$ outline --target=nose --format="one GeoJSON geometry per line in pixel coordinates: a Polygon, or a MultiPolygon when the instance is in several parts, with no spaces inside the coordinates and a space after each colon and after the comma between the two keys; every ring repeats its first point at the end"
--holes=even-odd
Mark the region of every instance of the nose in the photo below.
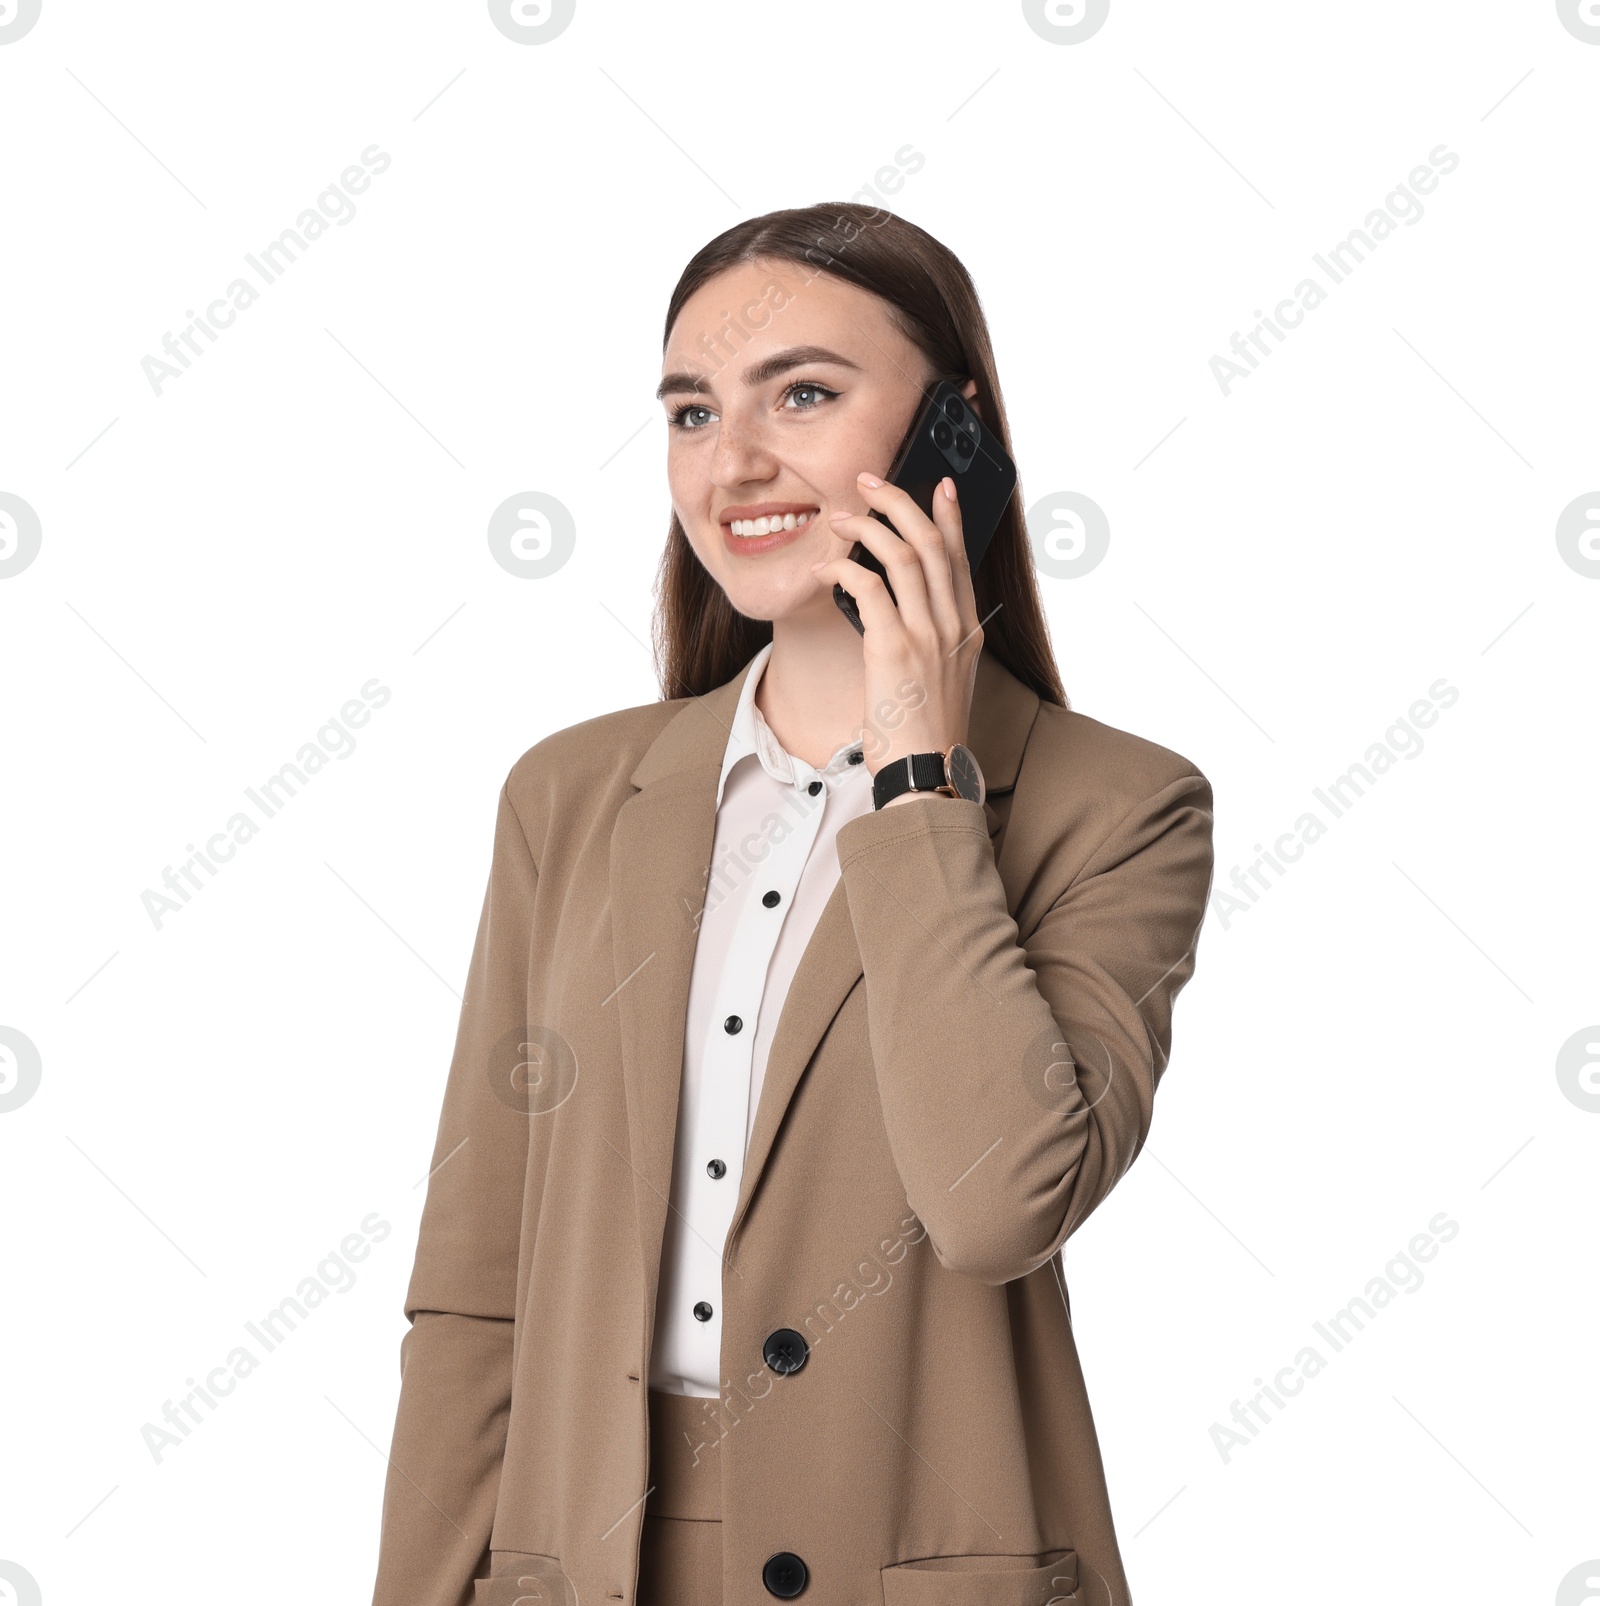
{"type": "Polygon", "coordinates": [[[711,470],[714,483],[727,488],[770,480],[777,471],[778,463],[759,423],[736,415],[730,416],[731,410],[718,423],[718,432],[711,470]]]}

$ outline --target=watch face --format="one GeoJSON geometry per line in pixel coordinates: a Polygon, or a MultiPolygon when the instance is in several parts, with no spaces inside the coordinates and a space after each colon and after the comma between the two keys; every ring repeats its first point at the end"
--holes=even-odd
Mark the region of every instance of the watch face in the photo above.
{"type": "Polygon", "coordinates": [[[980,804],[984,802],[986,795],[985,783],[976,758],[966,746],[957,742],[950,749],[947,756],[947,772],[949,781],[954,787],[958,796],[980,804]]]}

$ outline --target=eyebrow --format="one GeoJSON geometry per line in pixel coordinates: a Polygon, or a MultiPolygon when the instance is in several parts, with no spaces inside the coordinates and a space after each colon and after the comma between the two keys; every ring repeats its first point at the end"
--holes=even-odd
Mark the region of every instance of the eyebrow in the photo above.
{"type": "MultiPolygon", "coordinates": [[[[819,363],[827,363],[862,372],[858,364],[826,348],[813,345],[803,345],[784,349],[745,370],[741,378],[747,386],[760,385],[794,368],[819,363]]],[[[701,393],[708,387],[702,376],[684,372],[666,374],[655,393],[658,400],[670,393],[701,393]]]]}

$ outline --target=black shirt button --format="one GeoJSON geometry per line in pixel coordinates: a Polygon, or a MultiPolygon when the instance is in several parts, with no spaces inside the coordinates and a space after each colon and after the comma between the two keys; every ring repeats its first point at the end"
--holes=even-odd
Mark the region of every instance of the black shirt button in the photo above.
{"type": "Polygon", "coordinates": [[[862,751],[858,749],[851,752],[848,757],[848,764],[855,765],[861,764],[864,760],[864,755],[862,751]]]}
{"type": "Polygon", "coordinates": [[[707,1163],[706,1170],[711,1179],[720,1179],[726,1174],[727,1168],[726,1163],[719,1158],[714,1158],[707,1163]]]}
{"type": "Polygon", "coordinates": [[[725,1032],[730,1035],[735,1035],[741,1031],[743,1023],[741,1018],[736,1015],[731,1015],[725,1019],[724,1026],[725,1032]]]}
{"type": "Polygon", "coordinates": [[[792,1552],[780,1551],[769,1558],[764,1565],[762,1574],[763,1584],[769,1593],[780,1598],[792,1598],[802,1594],[808,1582],[808,1570],[802,1558],[792,1552]]]}
{"type": "Polygon", "coordinates": [[[807,790],[810,795],[815,796],[823,790],[823,783],[819,780],[814,780],[808,785],[807,790]]]}
{"type": "Polygon", "coordinates": [[[769,1334],[764,1342],[763,1353],[767,1365],[780,1375],[792,1375],[805,1365],[809,1355],[809,1348],[803,1335],[796,1330],[785,1328],[780,1328],[769,1334]]]}
{"type": "Polygon", "coordinates": [[[693,1314],[698,1321],[705,1322],[709,1321],[714,1314],[713,1308],[708,1302],[700,1301],[693,1308],[693,1314]]]}
{"type": "Polygon", "coordinates": [[[769,890],[763,896],[762,901],[764,906],[768,908],[775,907],[781,900],[781,894],[775,890],[769,890]]]}

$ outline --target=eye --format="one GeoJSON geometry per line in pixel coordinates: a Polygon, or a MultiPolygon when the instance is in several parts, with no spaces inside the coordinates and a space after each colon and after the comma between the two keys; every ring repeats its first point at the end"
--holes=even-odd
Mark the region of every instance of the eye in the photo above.
{"type": "Polygon", "coordinates": [[[702,404],[685,404],[668,415],[669,426],[675,429],[691,432],[701,429],[713,415],[710,409],[702,404]],[[696,418],[691,423],[691,415],[704,415],[704,418],[696,418]]]}
{"type": "Polygon", "coordinates": [[[785,399],[799,401],[800,405],[788,410],[804,411],[815,410],[827,399],[833,399],[839,394],[815,382],[800,381],[790,385],[784,393],[785,399]],[[816,399],[800,402],[801,397],[810,397],[816,399]]]}

